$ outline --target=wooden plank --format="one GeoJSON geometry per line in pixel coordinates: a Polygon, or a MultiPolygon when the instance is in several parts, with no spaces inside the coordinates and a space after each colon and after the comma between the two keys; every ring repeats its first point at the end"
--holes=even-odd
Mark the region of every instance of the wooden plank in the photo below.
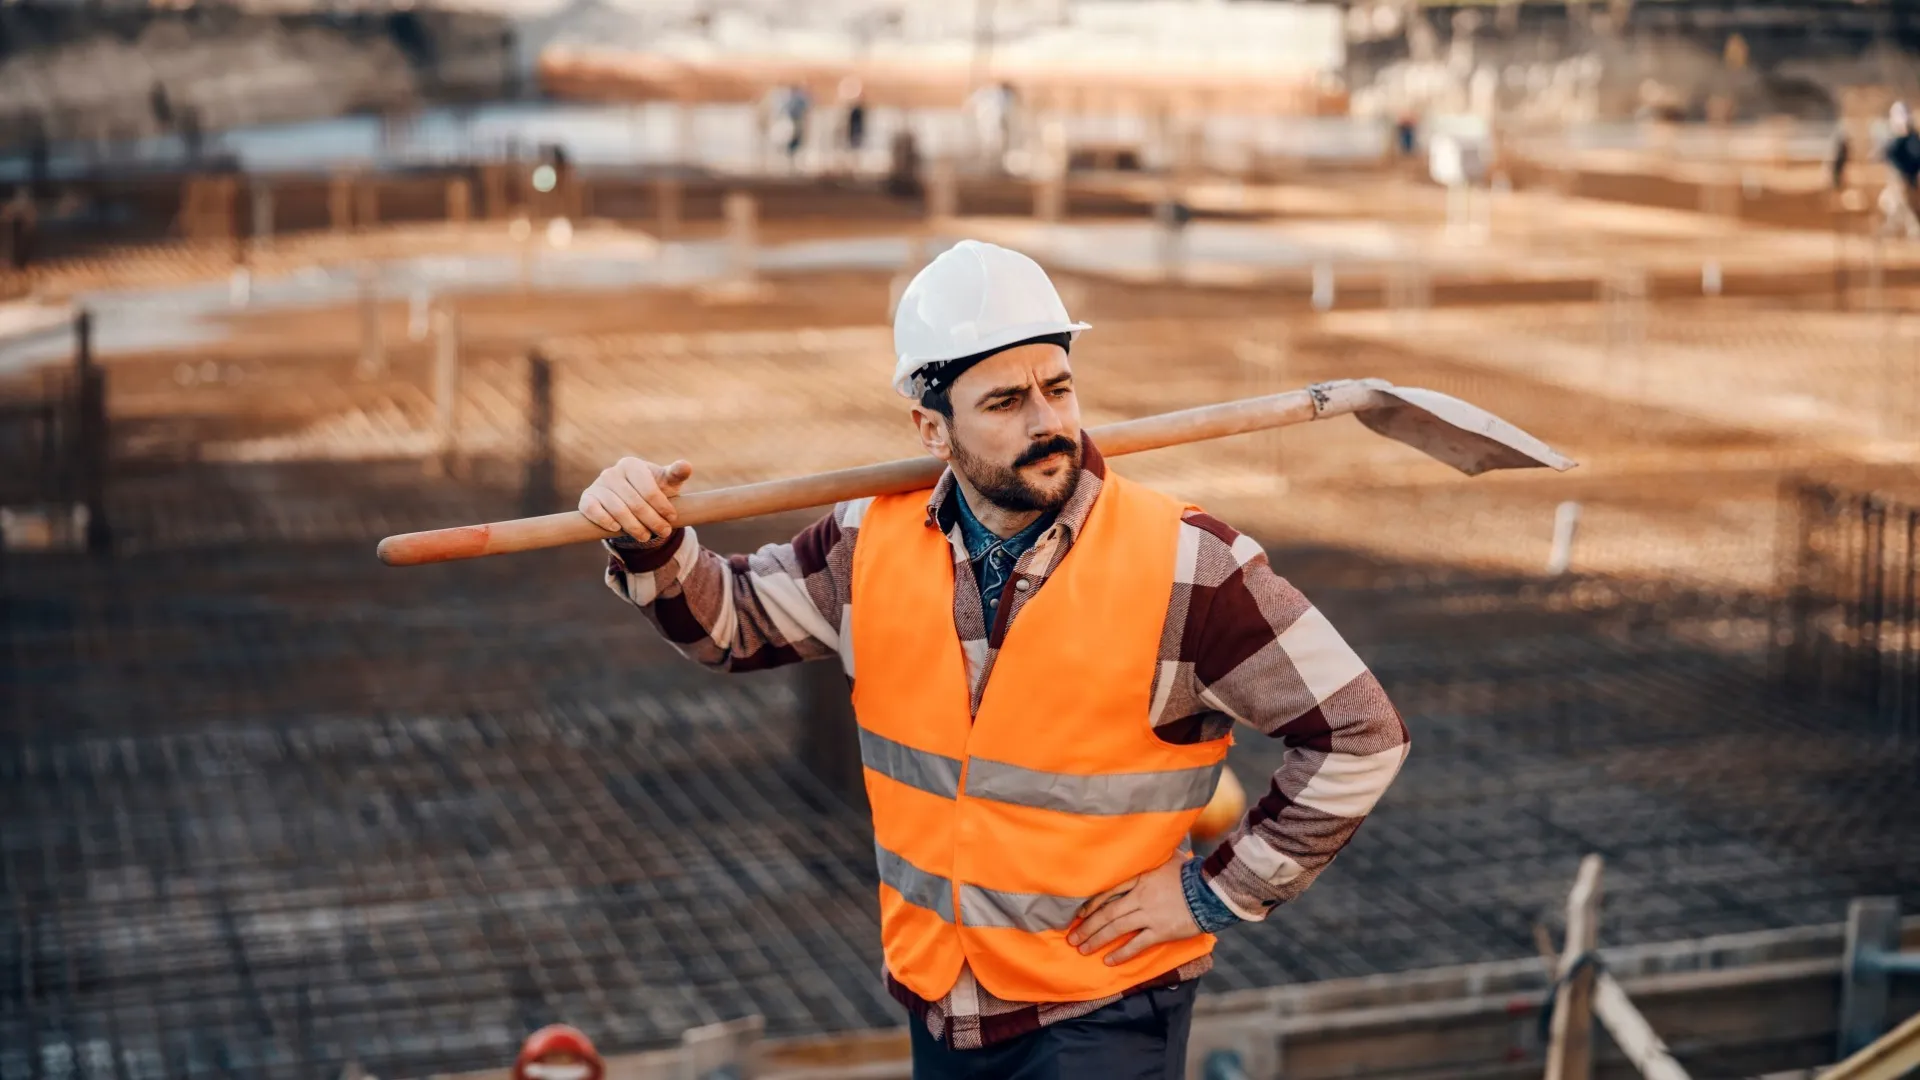
{"type": "Polygon", "coordinates": [[[1617,1045],[1647,1080],[1688,1080],[1688,1074],[1672,1056],[1666,1045],[1634,1005],[1618,982],[1609,973],[1601,972],[1595,986],[1593,1009],[1617,1045]]]}
{"type": "Polygon", "coordinates": [[[1916,1013],[1894,1030],[1846,1059],[1822,1076],[1822,1080],[1897,1080],[1920,1067],[1920,1013],[1916,1013]]]}
{"type": "MultiPolygon", "coordinates": [[[[1287,1080],[1518,1080],[1539,1074],[1538,1018],[1547,982],[1539,959],[1531,958],[1202,996],[1197,1003],[1194,1038],[1203,1041],[1216,1025],[1268,1024],[1283,1043],[1287,1080]]],[[[1830,1047],[1837,1012],[1844,926],[1831,924],[1609,949],[1607,967],[1650,1026],[1687,1060],[1748,1056],[1767,1066],[1820,1063],[1820,1057],[1782,1063],[1779,1049],[1809,1041],[1830,1047]]],[[[896,1029],[765,1041],[761,1046],[761,1080],[819,1080],[830,1075],[875,1079],[908,1076],[905,1032],[896,1029]]],[[[681,1080],[682,1050],[674,1048],[611,1058],[609,1080],[681,1080]]],[[[1631,1080],[1636,1067],[1603,1041],[1594,1057],[1594,1080],[1631,1080]]],[[[1920,917],[1901,925],[1906,948],[1920,947],[1920,917]]],[[[1920,994],[1896,989],[1894,1007],[1920,1010],[1920,994]]],[[[507,1080],[505,1069],[464,1075],[461,1080],[507,1080]]]]}
{"type": "MultiPolygon", "coordinates": [[[[1602,969],[1594,985],[1594,1013],[1620,1050],[1646,1080],[1688,1080],[1688,1075],[1639,1011],[1611,971],[1602,969]]],[[[1534,932],[1541,956],[1551,973],[1559,971],[1559,960],[1548,937],[1548,930],[1536,922],[1534,932]]]]}
{"type": "MultiPolygon", "coordinates": [[[[1271,1011],[1280,1016],[1304,1016],[1352,1009],[1485,995],[1544,992],[1548,982],[1537,959],[1514,959],[1261,988],[1199,997],[1195,1016],[1271,1011]]],[[[1638,981],[1649,976],[1686,973],[1737,973],[1750,966],[1800,960],[1816,961],[1837,975],[1846,925],[1835,923],[1774,930],[1734,933],[1681,941],[1642,944],[1607,950],[1608,967],[1638,1001],[1642,994],[1638,981]]],[[[1910,917],[1902,922],[1905,948],[1920,950],[1920,917],[1910,917]]]]}
{"type": "MultiPolygon", "coordinates": [[[[1526,996],[1488,995],[1452,1002],[1427,1002],[1412,1008],[1378,1007],[1347,1009],[1275,1022],[1275,1034],[1283,1042],[1287,1080],[1420,1080],[1424,1078],[1515,1080],[1540,1074],[1541,1049],[1537,1041],[1540,994],[1526,996]]],[[[1830,1039],[1839,960],[1798,960],[1739,969],[1656,974],[1622,984],[1651,1022],[1670,1035],[1682,1054],[1711,1056],[1795,1041],[1806,1035],[1830,1039]]],[[[906,1077],[906,1040],[898,1030],[766,1042],[762,1048],[762,1080],[819,1080],[831,1074],[867,1078],[906,1077]]],[[[681,1051],[677,1048],[611,1059],[609,1080],[680,1080],[681,1051]]],[[[1638,1070],[1604,1044],[1595,1055],[1594,1076],[1599,1080],[1632,1076],[1638,1070]]],[[[1246,1024],[1246,1015],[1196,1017],[1194,1039],[1204,1041],[1215,1024],[1246,1024]]],[[[504,1071],[492,1071],[462,1080],[506,1080],[504,1071]]]]}
{"type": "MultiPolygon", "coordinates": [[[[1601,970],[1595,983],[1593,1009],[1616,1044],[1645,1080],[1687,1080],[1688,1074],[1672,1056],[1666,1045],[1634,1004],[1610,971],[1601,970]]],[[[1548,970],[1557,972],[1560,965],[1544,927],[1536,924],[1537,943],[1548,970]]]]}
{"type": "Polygon", "coordinates": [[[1890,983],[1887,971],[1864,961],[1868,956],[1899,951],[1899,905],[1896,897],[1857,898],[1850,903],[1842,971],[1842,989],[1837,1056],[1844,1061],[1878,1039],[1887,1025],[1890,983]]]}
{"type": "Polygon", "coordinates": [[[1547,1080],[1589,1080],[1592,1062],[1591,1034],[1593,985],[1596,968],[1590,963],[1582,963],[1597,947],[1599,901],[1602,860],[1597,854],[1584,857],[1568,900],[1566,939],[1558,969],[1559,989],[1555,996],[1546,1073],[1547,1080]]]}
{"type": "MultiPolygon", "coordinates": [[[[1540,1061],[1543,1050],[1537,1036],[1545,982],[1535,993],[1478,995],[1455,1000],[1354,1008],[1277,1019],[1271,1023],[1284,1044],[1288,1080],[1333,1080],[1337,1078],[1401,1076],[1425,1068],[1467,1069],[1520,1060],[1540,1061]]],[[[1640,977],[1621,984],[1656,1030],[1665,1031],[1684,1052],[1727,1046],[1738,1047],[1755,1040],[1823,1038],[1831,1029],[1838,960],[1794,960],[1745,968],[1681,972],[1640,977]]],[[[1220,1018],[1201,1014],[1195,1021],[1196,1038],[1203,1038],[1205,1026],[1220,1018]]],[[[1601,1062],[1624,1058],[1624,1053],[1596,1055],[1601,1062]]]]}

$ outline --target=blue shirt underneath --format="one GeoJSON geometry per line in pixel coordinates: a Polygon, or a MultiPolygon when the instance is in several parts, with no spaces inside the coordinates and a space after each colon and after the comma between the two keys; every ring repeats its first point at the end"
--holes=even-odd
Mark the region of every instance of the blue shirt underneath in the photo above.
{"type": "Polygon", "coordinates": [[[968,504],[963,491],[955,491],[958,507],[957,518],[979,590],[983,609],[990,625],[994,620],[1000,595],[1011,578],[1017,562],[1054,523],[1058,512],[1045,513],[1012,537],[1000,538],[977,520],[968,504]]]}

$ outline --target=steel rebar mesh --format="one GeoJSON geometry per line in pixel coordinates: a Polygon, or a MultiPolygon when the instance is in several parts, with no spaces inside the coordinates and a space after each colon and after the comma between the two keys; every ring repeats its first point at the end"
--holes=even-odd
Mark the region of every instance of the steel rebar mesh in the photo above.
{"type": "MultiPolygon", "coordinates": [[[[793,758],[795,697],[779,675],[716,679],[679,660],[594,582],[598,558],[578,550],[398,573],[373,564],[363,545],[289,535],[292,513],[254,544],[171,544],[105,564],[67,556],[12,557],[7,564],[10,718],[0,752],[1,939],[0,1076],[333,1076],[349,1060],[389,1076],[501,1064],[532,1026],[564,1018],[616,1051],[672,1042],[685,1027],[757,1011],[779,1035],[899,1023],[879,983],[870,832],[858,813],[833,799],[793,758]]],[[[1911,861],[1913,770],[1889,768],[1872,741],[1774,698],[1754,654],[1676,640],[1666,629],[1692,619],[1765,620],[1765,599],[1575,577],[1549,583],[1278,546],[1275,565],[1309,590],[1389,686],[1415,735],[1414,763],[1333,871],[1267,924],[1225,936],[1211,987],[1226,988],[1525,955],[1532,923],[1558,902],[1578,855],[1599,850],[1616,870],[1606,940],[1641,941],[1834,919],[1860,889],[1920,896],[1911,861]]],[[[224,490],[266,492],[292,508],[353,488],[386,528],[418,522],[407,485],[378,472],[267,466],[224,490]]],[[[1243,739],[1235,765],[1258,787],[1278,748],[1243,739]]],[[[755,537],[717,532],[715,544],[745,548],[755,537]]],[[[154,495],[161,512],[206,509],[154,495]]]]}

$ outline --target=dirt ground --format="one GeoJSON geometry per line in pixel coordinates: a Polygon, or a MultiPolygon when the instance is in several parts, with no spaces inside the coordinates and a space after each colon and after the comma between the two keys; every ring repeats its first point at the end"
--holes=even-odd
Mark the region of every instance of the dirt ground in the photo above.
{"type": "MultiPolygon", "coordinates": [[[[1582,462],[1577,471],[1463,478],[1348,421],[1141,455],[1121,466],[1135,476],[1206,504],[1260,536],[1354,547],[1382,555],[1524,571],[1544,565],[1557,504],[1582,502],[1575,566],[1612,573],[1690,576],[1764,590],[1773,579],[1773,495],[1782,475],[1911,463],[1920,422],[1920,324],[1899,312],[1905,295],[1889,293],[1889,312],[1835,311],[1824,296],[1801,302],[1731,298],[1572,303],[1483,302],[1422,308],[1279,312],[1260,290],[1168,287],[1065,274],[1062,285],[1077,314],[1096,325],[1075,350],[1087,425],[1338,378],[1371,377],[1448,392],[1495,411],[1582,462]]],[[[536,349],[555,364],[555,441],[564,488],[623,454],[693,460],[700,488],[854,465],[917,453],[900,401],[887,389],[889,272],[828,271],[769,276],[749,301],[698,288],[464,295],[456,300],[463,369],[456,441],[464,456],[511,462],[527,453],[527,355],[536,349]]],[[[351,308],[232,315],[226,340],[193,349],[108,357],[116,431],[129,466],[185,459],[234,462],[428,457],[437,451],[431,340],[409,341],[404,302],[382,308],[387,371],[373,378],[356,375],[361,321],[351,308]]]]}

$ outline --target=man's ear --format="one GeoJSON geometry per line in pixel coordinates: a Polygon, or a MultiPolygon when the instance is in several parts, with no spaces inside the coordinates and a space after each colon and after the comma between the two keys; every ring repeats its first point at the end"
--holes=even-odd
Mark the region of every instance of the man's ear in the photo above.
{"type": "Polygon", "coordinates": [[[930,455],[942,461],[951,460],[951,447],[949,423],[946,417],[929,408],[916,404],[911,409],[912,419],[921,442],[930,455]]]}

